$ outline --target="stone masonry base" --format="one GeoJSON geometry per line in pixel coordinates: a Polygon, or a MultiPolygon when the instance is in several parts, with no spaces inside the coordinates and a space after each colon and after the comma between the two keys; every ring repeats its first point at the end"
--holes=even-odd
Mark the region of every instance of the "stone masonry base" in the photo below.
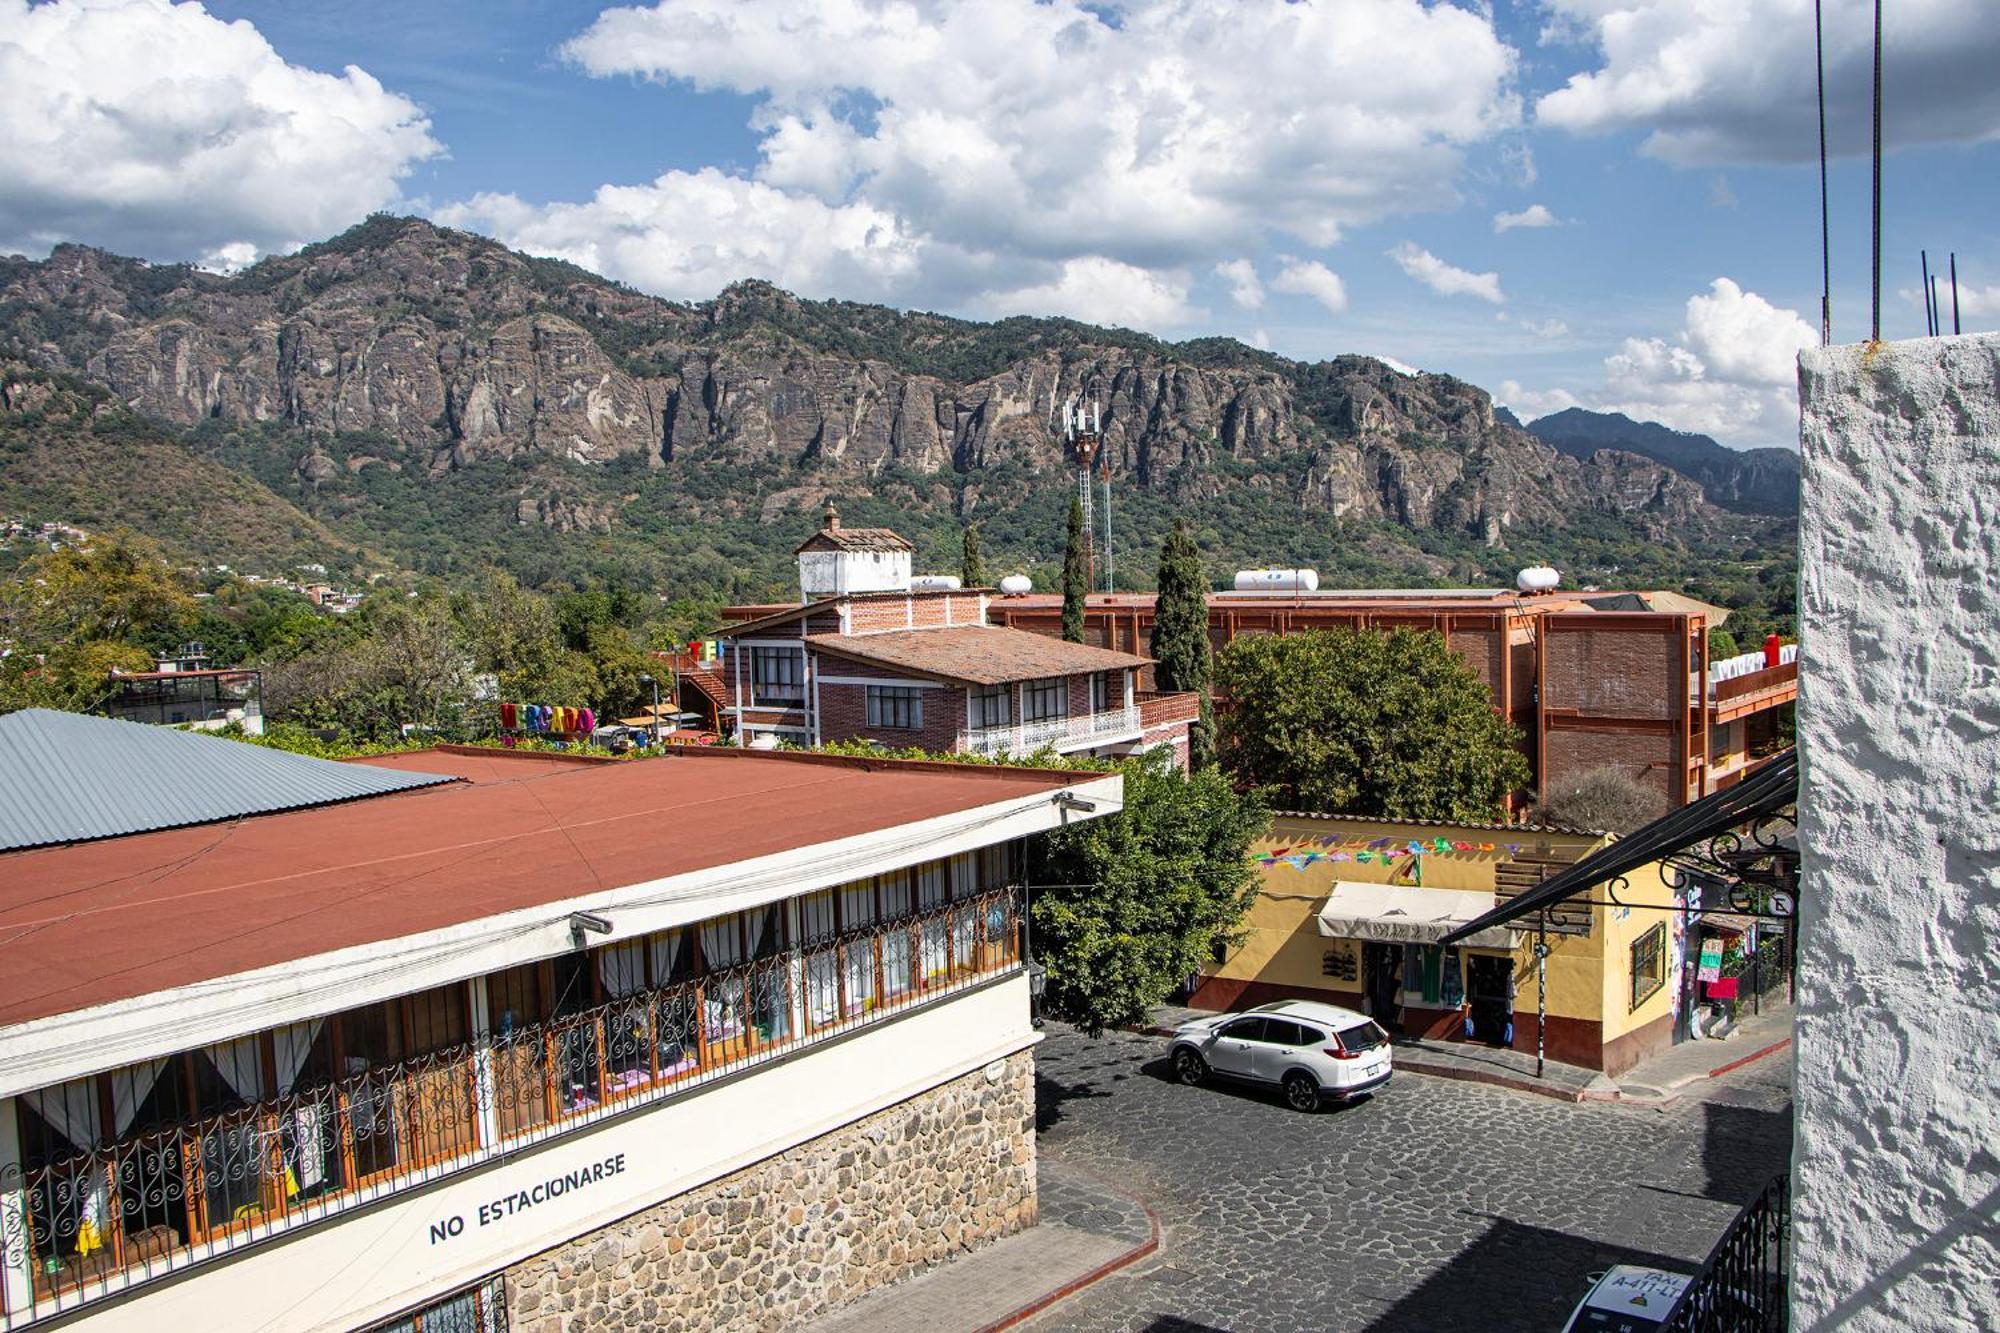
{"type": "Polygon", "coordinates": [[[520,1263],[507,1271],[506,1285],[512,1333],[583,1333],[587,1330],[775,1330],[794,1326],[866,1292],[1033,1224],[1037,1216],[1033,1055],[1025,1051],[520,1263]]]}

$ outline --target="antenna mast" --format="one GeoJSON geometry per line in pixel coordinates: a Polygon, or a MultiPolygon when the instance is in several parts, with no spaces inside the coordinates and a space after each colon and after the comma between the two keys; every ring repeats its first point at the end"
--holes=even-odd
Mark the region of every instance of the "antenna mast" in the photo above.
{"type": "MultiPolygon", "coordinates": [[[[1093,470],[1101,455],[1101,405],[1094,402],[1087,406],[1080,392],[1065,402],[1063,409],[1064,437],[1073,450],[1076,467],[1076,493],[1082,512],[1087,589],[1095,585],[1099,547],[1094,501],[1093,470]]],[[[1108,590],[1111,573],[1108,459],[1104,462],[1106,497],[1105,526],[1102,543],[1103,561],[1108,590]]]]}

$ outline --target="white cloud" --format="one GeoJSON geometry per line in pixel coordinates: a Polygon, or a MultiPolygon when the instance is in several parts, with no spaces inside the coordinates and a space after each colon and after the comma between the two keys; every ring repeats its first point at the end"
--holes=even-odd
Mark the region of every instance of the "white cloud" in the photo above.
{"type": "Polygon", "coordinates": [[[1546,339],[1559,339],[1567,336],[1570,330],[1565,322],[1559,319],[1536,320],[1528,317],[1510,317],[1507,312],[1502,311],[1495,316],[1498,321],[1504,323],[1511,323],[1534,336],[1546,339]]]}
{"type": "Polygon", "coordinates": [[[1400,374],[1411,377],[1419,376],[1422,372],[1417,368],[1395,358],[1385,355],[1379,355],[1374,358],[1400,374]]]}
{"type": "Polygon", "coordinates": [[[1494,215],[1493,227],[1496,234],[1519,228],[1547,228],[1560,226],[1562,221],[1544,205],[1538,203],[1518,212],[1499,212],[1494,215]]]}
{"type": "Polygon", "coordinates": [[[1449,296],[1468,295],[1496,303],[1504,302],[1497,272],[1474,273],[1450,264],[1412,242],[1404,242],[1386,253],[1410,276],[1439,294],[1449,296]]]}
{"type": "Polygon", "coordinates": [[[603,186],[585,203],[535,206],[508,194],[482,194],[465,203],[434,210],[444,224],[479,230],[530,253],[560,257],[654,293],[680,299],[707,299],[736,279],[761,277],[793,290],[886,298],[900,291],[920,264],[927,243],[905,231],[893,216],[862,203],[836,207],[706,167],[698,172],[667,172],[645,186],[603,186]]]}
{"type": "Polygon", "coordinates": [[[1054,279],[1043,284],[982,296],[977,303],[988,314],[1063,315],[1093,323],[1153,331],[1181,328],[1206,313],[1188,306],[1188,281],[1185,276],[1158,273],[1100,256],[1085,256],[1064,261],[1054,279]]]}
{"type": "MultiPolygon", "coordinates": [[[[1267,0],[1178,0],[1111,8],[1068,0],[990,0],[974,6],[935,0],[774,0],[750,6],[718,0],[662,0],[647,6],[608,9],[563,49],[566,57],[594,76],[629,75],[752,99],[758,185],[835,210],[861,207],[889,220],[897,236],[924,238],[904,299],[971,307],[1033,293],[1059,298],[1106,277],[1099,260],[1156,275],[1139,309],[1185,308],[1185,274],[1286,239],[1324,248],[1351,226],[1455,204],[1466,150],[1520,124],[1515,52],[1496,35],[1490,17],[1424,0],[1349,0],[1335,8],[1267,0]],[[1398,79],[1379,78],[1381,51],[1398,51],[1398,79]]],[[[1238,259],[1220,269],[1239,308],[1255,309],[1256,272],[1238,259]]],[[[715,230],[692,217],[680,245],[703,244],[715,230]]]]}
{"type": "Polygon", "coordinates": [[[1264,289],[1256,273],[1254,265],[1249,259],[1240,258],[1215,265],[1215,274],[1229,284],[1231,299],[1241,309],[1255,309],[1261,307],[1265,298],[1264,289]]]}
{"type": "Polygon", "coordinates": [[[334,75],[286,63],[248,21],[224,23],[195,4],[172,5],[163,0],[62,0],[48,4],[0,3],[0,250],[40,251],[60,240],[82,240],[154,258],[240,265],[245,256],[323,237],[396,200],[411,165],[442,151],[420,109],[356,66],[334,75]]]}
{"type": "Polygon", "coordinates": [[[1253,330],[1245,341],[1251,346],[1261,350],[1270,351],[1272,344],[1271,337],[1266,329],[1260,327],[1253,330]]]}
{"type": "Polygon", "coordinates": [[[1584,394],[1590,407],[1711,435],[1731,445],[1797,444],[1796,357],[1801,348],[1817,344],[1818,333],[1795,312],[1775,305],[1725,277],[1687,301],[1683,329],[1673,338],[1628,336],[1606,362],[1603,388],[1584,394]]]}
{"type": "MultiPolygon", "coordinates": [[[[2000,315],[2000,285],[1978,287],[1961,279],[1957,287],[1957,308],[1961,327],[1967,332],[1983,331],[1974,321],[2000,315]]],[[[1949,335],[1952,323],[1954,295],[1948,277],[1940,276],[1938,280],[1938,296],[1943,330],[1949,335]]],[[[1923,293],[1917,288],[1901,288],[1897,294],[1914,309],[1922,310],[1925,303],[1923,293]]]]}
{"type": "Polygon", "coordinates": [[[1496,404],[1510,409],[1525,423],[1555,412],[1582,405],[1575,395],[1558,386],[1544,391],[1529,390],[1516,381],[1510,379],[1502,382],[1493,397],[1496,404]]]}
{"type": "MultiPolygon", "coordinates": [[[[1545,38],[1585,40],[1599,52],[1599,67],[1576,74],[1537,102],[1537,122],[1581,133],[1643,131],[1645,152],[1679,163],[1807,161],[1818,153],[1812,4],[1804,0],[1732,0],[1699,4],[1686,0],[1544,0],[1552,21],[1545,38]]],[[[2000,138],[2000,24],[1995,22],[1991,0],[1902,0],[1884,7],[1884,83],[1894,100],[1883,129],[1889,146],[2000,138]]],[[[1824,6],[1830,147],[1838,154],[1868,151],[1873,13],[1865,3],[1824,6]]]]}
{"type": "Polygon", "coordinates": [[[1289,260],[1270,284],[1275,290],[1310,297],[1331,313],[1338,314],[1346,309],[1347,297],[1343,280],[1320,262],[1289,260]]]}

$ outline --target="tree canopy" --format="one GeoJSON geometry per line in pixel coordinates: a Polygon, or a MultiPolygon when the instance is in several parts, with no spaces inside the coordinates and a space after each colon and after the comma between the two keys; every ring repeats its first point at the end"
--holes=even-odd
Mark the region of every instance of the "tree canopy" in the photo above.
{"type": "Polygon", "coordinates": [[[1665,794],[1657,784],[1645,784],[1624,770],[1603,765],[1583,771],[1544,791],[1534,814],[1539,822],[1567,827],[1627,834],[1666,812],[1665,794]]]}
{"type": "Polygon", "coordinates": [[[1140,1021],[1209,959],[1215,941],[1237,942],[1241,920],[1257,893],[1258,879],[1247,855],[1250,844],[1268,825],[1268,812],[1260,796],[1238,790],[1218,768],[1184,775],[1155,758],[1124,764],[1124,810],[1047,833],[1030,844],[1031,921],[1036,952],[1048,969],[1047,1002],[1054,1013],[1091,1031],[1140,1021]]]}
{"type": "Polygon", "coordinates": [[[1221,761],[1239,782],[1266,788],[1284,808],[1395,819],[1490,820],[1502,815],[1505,799],[1530,778],[1518,733],[1495,714],[1490,691],[1436,632],[1323,630],[1284,636],[1238,637],[1219,658],[1217,681],[1231,703],[1221,733],[1221,761]]]}

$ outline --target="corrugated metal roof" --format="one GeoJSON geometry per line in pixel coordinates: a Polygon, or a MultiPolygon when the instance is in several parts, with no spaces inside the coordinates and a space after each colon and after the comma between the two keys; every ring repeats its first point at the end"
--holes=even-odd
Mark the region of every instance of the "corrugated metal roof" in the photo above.
{"type": "Polygon", "coordinates": [[[445,775],[404,772],[324,760],[169,728],[44,709],[27,709],[0,717],[0,850],[84,841],[341,802],[457,780],[445,775]]]}

